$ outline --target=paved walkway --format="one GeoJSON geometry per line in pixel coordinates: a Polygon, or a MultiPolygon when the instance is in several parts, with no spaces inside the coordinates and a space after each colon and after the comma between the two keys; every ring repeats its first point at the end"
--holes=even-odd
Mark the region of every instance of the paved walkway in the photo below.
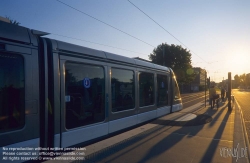
{"type": "Polygon", "coordinates": [[[164,163],[168,162],[173,163],[185,162],[196,163],[200,162],[205,163],[215,162],[228,163],[232,162],[243,163],[249,162],[249,149],[246,144],[247,140],[244,134],[244,128],[240,111],[237,105],[235,105],[232,112],[228,112],[227,103],[220,103],[221,107],[217,110],[202,106],[203,104],[200,103],[176,113],[170,114],[153,121],[147,124],[126,132],[86,147],[86,152],[85,162],[91,163],[94,162],[102,163],[106,162],[115,163],[164,163]]]}

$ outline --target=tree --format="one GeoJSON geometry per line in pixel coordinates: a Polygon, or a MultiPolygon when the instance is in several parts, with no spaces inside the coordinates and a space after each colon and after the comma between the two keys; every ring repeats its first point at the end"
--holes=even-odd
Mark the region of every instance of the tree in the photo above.
{"type": "Polygon", "coordinates": [[[246,88],[247,84],[246,78],[246,74],[245,73],[241,75],[240,76],[240,83],[241,87],[246,88]]]}
{"type": "Polygon", "coordinates": [[[186,49],[182,48],[182,46],[173,44],[169,45],[167,43],[163,43],[163,44],[158,45],[149,56],[149,58],[152,62],[157,64],[166,66],[172,68],[176,76],[177,80],[180,85],[187,84],[193,81],[196,75],[193,71],[192,69],[191,60],[191,52],[186,49]],[[163,57],[163,53],[165,54],[163,57]]]}
{"type": "Polygon", "coordinates": [[[250,88],[250,73],[248,74],[246,74],[246,82],[247,88],[250,88]]]}
{"type": "Polygon", "coordinates": [[[20,25],[20,23],[15,20],[13,20],[9,17],[5,17],[11,22],[9,23],[16,25],[20,25]]]}
{"type": "Polygon", "coordinates": [[[234,77],[236,85],[236,87],[239,87],[240,85],[240,88],[246,88],[250,87],[250,72],[249,74],[245,74],[245,73],[241,75],[236,74],[234,77]]]}
{"type": "Polygon", "coordinates": [[[240,83],[240,78],[237,73],[234,77],[235,82],[235,86],[236,88],[239,87],[240,83]]]}

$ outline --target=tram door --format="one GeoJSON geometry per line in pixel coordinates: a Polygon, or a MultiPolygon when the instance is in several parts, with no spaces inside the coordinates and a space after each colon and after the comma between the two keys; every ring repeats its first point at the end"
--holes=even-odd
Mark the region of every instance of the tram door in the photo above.
{"type": "Polygon", "coordinates": [[[106,80],[107,76],[107,66],[105,66],[105,63],[98,61],[85,59],[74,57],[69,57],[63,53],[59,53],[60,63],[60,80],[61,106],[60,104],[61,114],[61,147],[71,146],[108,134],[107,111],[106,113],[107,103],[107,84],[106,80]]]}
{"type": "Polygon", "coordinates": [[[29,38],[26,28],[19,27],[17,28],[12,25],[4,24],[0,23],[0,27],[7,27],[0,30],[0,38],[7,38],[4,40],[0,40],[0,153],[2,153],[3,147],[28,147],[32,148],[39,147],[39,80],[38,57],[38,50],[34,47],[30,45],[29,38]],[[12,34],[14,31],[24,37],[15,38],[12,34]],[[12,39],[17,39],[15,42],[8,41],[12,39]]]}

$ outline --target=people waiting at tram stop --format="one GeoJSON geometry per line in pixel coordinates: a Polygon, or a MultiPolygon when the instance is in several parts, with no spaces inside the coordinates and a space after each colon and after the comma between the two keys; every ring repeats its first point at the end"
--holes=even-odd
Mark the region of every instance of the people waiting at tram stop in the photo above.
{"type": "Polygon", "coordinates": [[[225,94],[225,89],[223,85],[221,88],[221,99],[224,100],[225,94]]]}
{"type": "Polygon", "coordinates": [[[215,103],[215,98],[214,97],[216,94],[216,92],[214,84],[211,84],[209,91],[209,98],[210,102],[209,100],[211,107],[212,108],[213,108],[215,103]]]}

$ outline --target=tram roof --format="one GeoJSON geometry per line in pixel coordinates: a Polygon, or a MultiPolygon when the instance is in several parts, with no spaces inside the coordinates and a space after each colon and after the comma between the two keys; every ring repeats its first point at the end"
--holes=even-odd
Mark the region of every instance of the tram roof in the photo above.
{"type": "MultiPolygon", "coordinates": [[[[52,41],[52,45],[54,50],[65,51],[76,53],[80,55],[88,55],[88,56],[100,58],[105,59],[109,61],[119,62],[128,64],[133,65],[136,67],[145,67],[162,70],[166,71],[170,71],[170,69],[164,66],[162,66],[134,58],[131,58],[111,53],[93,49],[77,45],[72,44],[57,40],[49,39],[52,41]]],[[[15,25],[1,21],[0,22],[0,38],[3,38],[7,40],[18,42],[24,44],[31,44],[34,46],[38,46],[38,42],[36,38],[36,36],[43,36],[49,34],[49,33],[44,32],[36,30],[31,30],[25,27],[15,25]]]]}
{"type": "Polygon", "coordinates": [[[106,59],[110,61],[128,63],[126,64],[131,64],[135,66],[142,67],[140,66],[145,67],[162,70],[166,71],[170,71],[170,69],[168,67],[162,66],[149,62],[148,62],[134,58],[130,58],[128,57],[115,54],[103,51],[93,49],[85,47],[79,45],[75,45],[70,43],[68,43],[61,41],[55,40],[57,45],[57,50],[61,51],[77,53],[80,55],[84,55],[101,58],[106,59]]]}

